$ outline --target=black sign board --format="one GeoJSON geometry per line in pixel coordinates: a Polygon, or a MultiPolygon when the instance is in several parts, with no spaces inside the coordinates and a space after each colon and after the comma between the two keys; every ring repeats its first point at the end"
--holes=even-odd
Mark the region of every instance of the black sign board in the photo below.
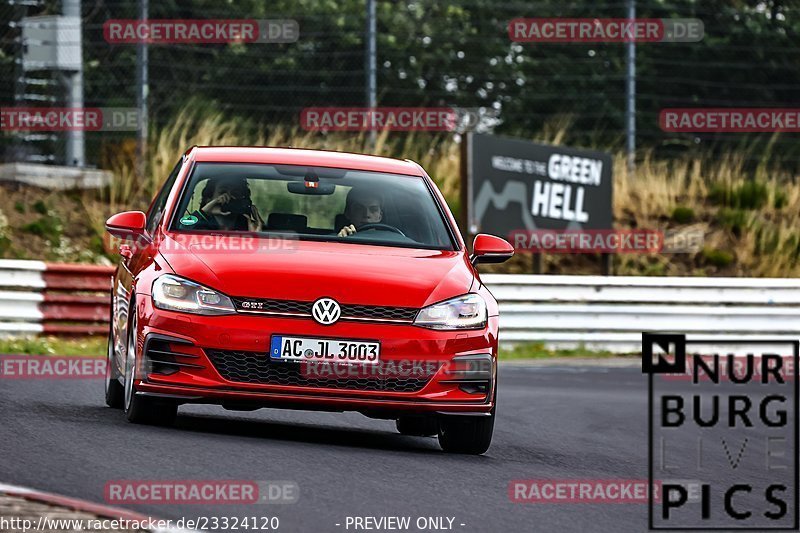
{"type": "Polygon", "coordinates": [[[466,160],[464,164],[467,208],[466,228],[470,234],[488,233],[507,238],[513,231],[550,230],[612,229],[612,157],[607,153],[534,143],[522,140],[483,134],[469,133],[466,139],[466,160]]]}

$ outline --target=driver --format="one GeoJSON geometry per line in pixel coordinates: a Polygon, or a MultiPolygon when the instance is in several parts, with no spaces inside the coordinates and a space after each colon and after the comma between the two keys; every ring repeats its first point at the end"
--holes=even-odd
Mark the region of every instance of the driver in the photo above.
{"type": "Polygon", "coordinates": [[[365,189],[352,188],[348,193],[346,200],[344,215],[351,223],[346,225],[338,232],[338,236],[343,237],[355,234],[363,225],[381,223],[383,219],[383,202],[381,196],[376,192],[365,189]]]}
{"type": "Polygon", "coordinates": [[[255,232],[261,230],[264,223],[256,207],[251,200],[250,190],[246,179],[238,177],[218,177],[209,179],[201,194],[200,209],[192,214],[198,221],[193,229],[247,231],[255,232]]]}

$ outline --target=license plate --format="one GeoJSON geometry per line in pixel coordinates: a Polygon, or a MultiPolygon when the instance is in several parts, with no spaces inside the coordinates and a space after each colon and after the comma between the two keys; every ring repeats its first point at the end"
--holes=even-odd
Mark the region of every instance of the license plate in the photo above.
{"type": "Polygon", "coordinates": [[[271,339],[270,358],[276,360],[299,361],[322,361],[346,363],[375,364],[379,362],[380,352],[380,343],[376,342],[317,338],[296,337],[273,335],[271,339]]]}

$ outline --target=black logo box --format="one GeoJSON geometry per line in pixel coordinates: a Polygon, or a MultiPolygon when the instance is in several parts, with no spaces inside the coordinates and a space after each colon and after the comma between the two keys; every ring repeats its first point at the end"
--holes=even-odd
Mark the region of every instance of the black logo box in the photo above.
{"type": "Polygon", "coordinates": [[[648,529],[652,531],[797,531],[800,527],[800,493],[798,489],[800,482],[800,464],[798,460],[798,443],[800,439],[800,396],[800,380],[798,380],[798,365],[800,361],[800,340],[772,339],[759,340],[743,339],[697,339],[687,340],[684,334],[642,333],[642,372],[648,374],[648,529]],[[685,526],[665,527],[655,527],[653,513],[653,402],[654,391],[653,386],[653,375],[660,373],[686,373],[686,346],[691,344],[718,345],[716,346],[741,344],[750,345],[792,345],[794,372],[793,380],[794,384],[794,448],[793,452],[794,464],[794,524],[789,527],[778,527],[772,528],[762,527],[689,527],[685,526]],[[653,344],[657,345],[667,354],[671,345],[675,345],[674,362],[660,357],[657,363],[653,361],[653,344]]]}

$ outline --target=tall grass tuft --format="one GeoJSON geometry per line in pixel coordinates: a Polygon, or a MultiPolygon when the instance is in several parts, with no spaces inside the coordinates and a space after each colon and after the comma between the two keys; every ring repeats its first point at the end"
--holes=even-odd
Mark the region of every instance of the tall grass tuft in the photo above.
{"type": "MultiPolygon", "coordinates": [[[[667,160],[659,158],[651,151],[640,153],[636,172],[627,172],[624,153],[615,153],[613,214],[616,228],[689,229],[704,231],[704,249],[698,253],[650,256],[619,256],[615,258],[616,273],[638,275],[721,275],[800,276],[800,186],[796,175],[770,165],[768,148],[755,169],[749,170],[745,163],[750,153],[733,153],[715,157],[689,154],[667,160]]],[[[111,213],[127,209],[144,209],[183,151],[194,145],[280,146],[364,153],[416,160],[429,172],[454,210],[459,210],[459,139],[449,134],[379,132],[373,148],[368,133],[325,133],[303,131],[296,127],[259,124],[255,120],[232,117],[208,102],[193,101],[163,127],[151,130],[144,178],[137,176],[131,150],[120,150],[108,163],[114,174],[113,184],[101,193],[101,202],[85,202],[87,215],[94,229],[102,235],[104,221],[111,213]]],[[[549,273],[596,273],[598,266],[568,257],[548,257],[546,263],[549,273]]],[[[544,125],[540,133],[530,140],[558,144],[568,137],[572,122],[567,115],[544,125]]],[[[530,258],[520,257],[508,264],[490,270],[518,272],[530,271],[530,258]]]]}

